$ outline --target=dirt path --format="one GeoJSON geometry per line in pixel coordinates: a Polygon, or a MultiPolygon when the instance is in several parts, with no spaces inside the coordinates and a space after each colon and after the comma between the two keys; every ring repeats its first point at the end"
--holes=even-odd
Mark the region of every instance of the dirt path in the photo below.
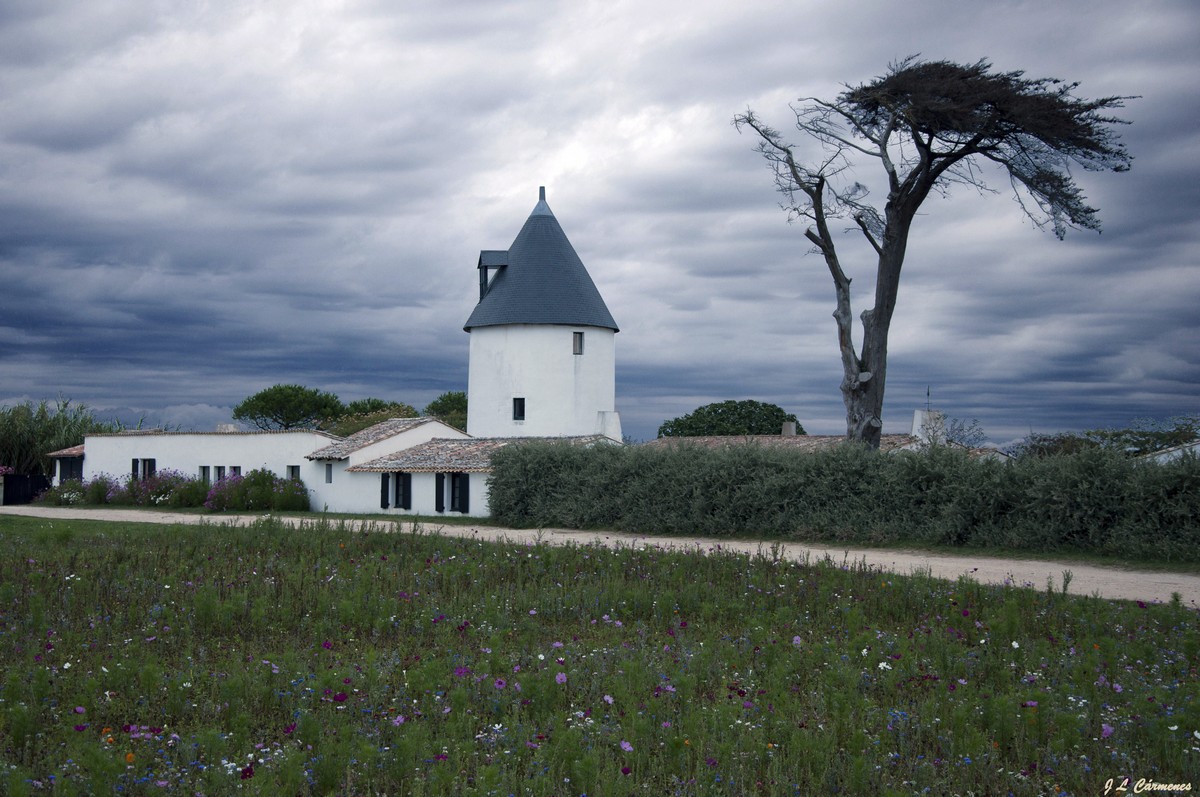
{"type": "MultiPolygon", "coordinates": [[[[1044,589],[1049,578],[1061,590],[1064,570],[1071,572],[1070,593],[1099,596],[1106,598],[1166,602],[1177,592],[1188,607],[1200,608],[1200,575],[1140,570],[1058,561],[1001,558],[975,555],[946,555],[907,550],[880,550],[822,546],[794,543],[767,543],[675,537],[662,537],[560,529],[518,530],[484,526],[424,526],[425,531],[461,538],[554,544],[588,544],[649,546],[703,552],[716,550],[752,553],[776,550],[784,558],[859,562],[902,575],[928,570],[935,577],[954,580],[965,574],[983,583],[1012,583],[1044,589]]],[[[0,506],[0,529],[5,515],[23,515],[36,517],[169,524],[189,523],[248,524],[262,515],[224,515],[216,516],[136,510],[26,506],[0,506]]],[[[296,526],[310,519],[291,517],[284,520],[296,526]]],[[[412,523],[396,520],[396,527],[410,531],[412,523]]],[[[387,524],[391,521],[367,520],[363,523],[387,524]]]]}

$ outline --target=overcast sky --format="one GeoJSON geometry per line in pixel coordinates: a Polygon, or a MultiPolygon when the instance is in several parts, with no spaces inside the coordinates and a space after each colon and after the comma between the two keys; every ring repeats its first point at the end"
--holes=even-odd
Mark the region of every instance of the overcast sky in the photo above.
{"type": "MultiPolygon", "coordinates": [[[[752,399],[780,404],[813,433],[845,432],[831,280],[822,262],[780,210],[768,167],[730,120],[749,107],[780,129],[789,130],[789,102],[870,80],[910,53],[1080,82],[1079,96],[1142,95],[1120,112],[1134,168],[1128,174],[1074,172],[1103,223],[1103,234],[1070,231],[1062,243],[1023,217],[1003,177],[988,196],[960,188],[926,202],[913,229],[891,339],[884,431],[905,431],[927,395],[954,418],[977,418],[993,441],[1200,412],[1200,6],[1192,0],[1017,2],[687,0],[620,2],[287,0],[187,2],[7,0],[0,4],[0,405],[63,395],[109,416],[204,430],[226,421],[240,399],[276,383],[301,383],[353,399],[372,396],[423,406],[445,390],[466,390],[468,341],[462,326],[477,299],[477,252],[508,247],[546,186],[547,200],[617,320],[617,403],[627,436],[652,439],[660,423],[715,400],[752,399]]],[[[861,240],[847,235],[840,255],[855,283],[854,314],[867,308],[873,264],[861,240]]]]}

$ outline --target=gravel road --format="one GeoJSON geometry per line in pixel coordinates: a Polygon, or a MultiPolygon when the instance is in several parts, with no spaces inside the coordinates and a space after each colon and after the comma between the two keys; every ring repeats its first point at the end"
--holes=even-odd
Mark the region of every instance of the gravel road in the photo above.
{"type": "MultiPolygon", "coordinates": [[[[679,537],[665,537],[560,529],[522,530],[470,525],[422,525],[425,531],[453,537],[553,544],[589,544],[647,546],[703,552],[716,550],[752,553],[777,550],[779,556],[790,559],[819,561],[829,557],[836,561],[865,562],[872,567],[902,575],[928,570],[935,577],[953,580],[965,574],[981,583],[1013,583],[1045,590],[1048,579],[1061,590],[1064,571],[1071,571],[1070,593],[1116,599],[1167,602],[1177,592],[1186,606],[1200,609],[1200,575],[1162,571],[1149,571],[1057,560],[1003,558],[968,553],[961,555],[932,554],[914,550],[890,550],[822,546],[798,543],[770,543],[679,537]]],[[[25,506],[0,506],[0,530],[4,525],[4,515],[165,524],[248,524],[262,515],[204,515],[137,510],[25,506]]],[[[396,520],[397,530],[411,530],[412,523],[396,520]]],[[[309,519],[291,517],[284,520],[297,525],[309,519]]],[[[375,525],[392,524],[376,520],[375,525]]]]}

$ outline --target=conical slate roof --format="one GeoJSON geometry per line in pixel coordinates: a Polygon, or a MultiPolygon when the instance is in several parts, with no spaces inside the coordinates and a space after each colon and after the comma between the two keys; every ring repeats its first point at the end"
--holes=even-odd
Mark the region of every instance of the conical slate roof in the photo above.
{"type": "Polygon", "coordinates": [[[497,270],[464,327],[468,331],[476,327],[516,324],[542,324],[601,327],[619,331],[617,326],[583,264],[545,201],[543,188],[540,199],[507,252],[488,250],[481,252],[480,266],[497,270]]]}

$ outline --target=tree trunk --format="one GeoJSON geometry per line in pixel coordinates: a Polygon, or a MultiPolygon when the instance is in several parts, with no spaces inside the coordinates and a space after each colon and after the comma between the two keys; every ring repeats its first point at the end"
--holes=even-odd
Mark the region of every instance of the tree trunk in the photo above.
{"type": "MultiPolygon", "coordinates": [[[[889,201],[886,211],[887,223],[878,255],[875,301],[874,307],[861,313],[863,338],[860,355],[848,359],[843,345],[844,376],[841,388],[847,413],[847,437],[878,449],[881,441],[884,394],[886,379],[889,330],[898,294],[900,273],[903,264],[912,216],[901,204],[889,201]]],[[[848,334],[843,334],[843,320],[839,317],[839,337],[848,342],[848,334]]],[[[848,311],[848,281],[846,282],[846,307],[848,311]]],[[[848,328],[848,312],[845,320],[848,328]]]]}

